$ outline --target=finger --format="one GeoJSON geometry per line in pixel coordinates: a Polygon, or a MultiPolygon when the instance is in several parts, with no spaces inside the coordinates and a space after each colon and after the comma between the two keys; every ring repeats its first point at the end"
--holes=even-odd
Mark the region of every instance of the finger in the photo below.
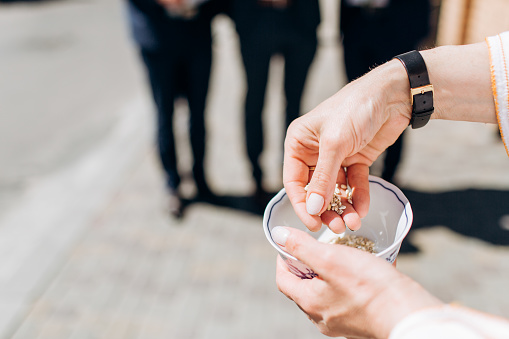
{"type": "Polygon", "coordinates": [[[293,274],[288,268],[288,267],[284,260],[278,255],[276,269],[276,283],[279,289],[283,294],[296,303],[303,312],[307,312],[300,306],[308,299],[315,300],[316,296],[312,292],[317,290],[316,285],[322,285],[325,283],[321,280],[316,278],[314,279],[302,279],[293,274]]]}
{"type": "Polygon", "coordinates": [[[340,166],[337,173],[336,178],[336,183],[337,183],[339,187],[346,184],[347,182],[347,178],[345,170],[343,166],[340,166]]]}
{"type": "Polygon", "coordinates": [[[351,230],[359,230],[361,226],[361,219],[359,215],[352,205],[348,204],[347,207],[342,215],[342,218],[345,225],[347,227],[351,230]]]}
{"type": "Polygon", "coordinates": [[[313,280],[315,279],[302,279],[294,274],[289,270],[288,266],[284,260],[278,255],[277,259],[276,270],[276,283],[280,291],[286,296],[290,299],[294,301],[299,300],[302,292],[307,281],[313,280]]]}
{"type": "Polygon", "coordinates": [[[320,152],[316,167],[308,187],[306,202],[306,210],[309,215],[319,215],[325,211],[332,196],[338,177],[338,173],[341,168],[341,163],[343,159],[337,149],[321,141],[320,144],[320,152]]]}
{"type": "Polygon", "coordinates": [[[360,229],[361,225],[361,219],[356,211],[353,206],[347,203],[345,206],[346,207],[341,215],[333,211],[327,211],[323,213],[321,217],[323,223],[327,225],[334,233],[339,234],[345,232],[346,228],[352,230],[356,230],[360,229]]]}
{"type": "MultiPolygon", "coordinates": [[[[311,215],[307,213],[306,206],[306,197],[307,193],[305,189],[307,182],[297,181],[286,181],[284,185],[286,192],[295,212],[301,221],[312,231],[317,231],[322,227],[322,222],[319,216],[315,215],[311,215]]],[[[293,172],[295,169],[291,169],[291,165],[285,165],[284,171],[289,172],[293,172]]],[[[307,174],[309,171],[307,166],[304,166],[307,172],[305,175],[307,179],[309,174],[307,174]]],[[[286,174],[286,178],[291,178],[293,174],[292,175],[286,174]]]]}
{"type": "Polygon", "coordinates": [[[327,225],[334,233],[339,234],[345,232],[346,228],[343,219],[337,212],[329,210],[330,211],[326,211],[321,215],[321,219],[323,223],[323,224],[327,225]]]}
{"type": "Polygon", "coordinates": [[[353,205],[360,218],[364,218],[367,214],[369,209],[370,198],[369,193],[369,167],[364,164],[355,164],[347,168],[349,169],[347,171],[348,181],[350,186],[352,190],[352,199],[353,205]]]}
{"type": "Polygon", "coordinates": [[[333,197],[327,207],[327,211],[326,211],[321,215],[322,223],[326,224],[332,231],[338,234],[342,233],[346,230],[345,223],[342,217],[345,211],[351,212],[355,212],[347,202],[349,201],[347,188],[347,184],[346,173],[343,167],[340,167],[337,177],[337,186],[334,190],[333,197]],[[332,203],[336,204],[334,206],[338,206],[338,201],[335,200],[338,196],[340,200],[339,207],[340,211],[334,210],[332,203]]]}
{"type": "Polygon", "coordinates": [[[321,227],[322,223],[320,219],[317,215],[310,215],[306,209],[306,199],[307,193],[305,188],[309,181],[310,172],[308,164],[301,159],[290,155],[295,153],[288,145],[288,140],[285,143],[285,151],[283,171],[283,180],[286,192],[295,211],[300,220],[312,231],[318,231],[321,227]]]}
{"type": "Polygon", "coordinates": [[[276,271],[276,283],[280,291],[290,299],[293,300],[296,296],[296,291],[298,291],[303,280],[298,277],[291,272],[288,267],[284,260],[278,254],[277,258],[276,271]]]}
{"type": "Polygon", "coordinates": [[[274,241],[283,246],[287,252],[295,257],[307,265],[323,279],[322,275],[328,271],[324,268],[329,264],[326,259],[330,252],[332,246],[319,242],[303,231],[288,227],[278,227],[273,229],[272,234],[274,241]]]}
{"type": "Polygon", "coordinates": [[[283,274],[283,272],[286,272],[291,273],[291,272],[288,267],[283,258],[279,255],[277,255],[276,274],[283,274]]]}
{"type": "Polygon", "coordinates": [[[293,300],[290,292],[290,288],[288,287],[298,283],[298,281],[287,275],[289,274],[300,280],[301,280],[290,272],[288,267],[280,255],[277,256],[276,271],[276,282],[278,289],[290,299],[293,300]]]}

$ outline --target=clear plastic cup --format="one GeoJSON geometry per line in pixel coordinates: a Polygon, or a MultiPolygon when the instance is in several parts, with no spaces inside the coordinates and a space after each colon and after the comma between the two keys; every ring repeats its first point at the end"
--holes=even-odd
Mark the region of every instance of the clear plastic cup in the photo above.
{"type": "MultiPolygon", "coordinates": [[[[380,178],[369,175],[370,203],[368,215],[362,219],[362,227],[357,231],[348,230],[344,233],[365,237],[375,242],[375,255],[392,264],[396,259],[403,240],[410,230],[413,220],[413,214],[409,201],[400,189],[380,178]]],[[[330,238],[339,236],[324,225],[318,232],[310,232],[296,215],[284,189],[282,189],[269,203],[264,211],[263,224],[266,237],[273,247],[280,253],[292,272],[303,279],[316,277],[312,269],[288,253],[272,239],[271,230],[277,226],[294,227],[305,231],[315,238],[325,242],[330,238]]],[[[355,205],[355,194],[353,198],[355,205]]]]}

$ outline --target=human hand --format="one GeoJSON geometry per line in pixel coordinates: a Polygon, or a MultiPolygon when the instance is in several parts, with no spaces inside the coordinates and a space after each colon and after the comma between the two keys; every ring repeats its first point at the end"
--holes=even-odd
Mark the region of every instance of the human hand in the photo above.
{"type": "Polygon", "coordinates": [[[273,229],[272,234],[275,241],[284,247],[286,251],[312,268],[319,277],[312,279],[301,279],[290,272],[282,258],[278,256],[276,281],[280,291],[297,304],[322,333],[328,336],[345,336],[349,338],[387,338],[394,327],[401,319],[412,312],[428,307],[441,305],[442,303],[409,278],[397,271],[393,266],[369,253],[345,246],[320,243],[304,232],[294,229],[282,227],[273,229]]]}
{"type": "Polygon", "coordinates": [[[369,205],[369,167],[384,150],[393,143],[409,124],[411,113],[408,78],[403,66],[398,60],[393,60],[351,83],[310,112],[295,120],[289,127],[285,141],[285,154],[283,174],[284,186],[297,215],[310,230],[315,231],[319,230],[322,224],[327,224],[332,231],[339,233],[345,231],[345,223],[352,230],[359,229],[362,217],[367,214],[369,205]],[[346,184],[346,176],[353,193],[353,205],[345,203],[347,207],[341,216],[333,211],[325,211],[331,198],[336,184],[346,184]],[[316,166],[315,172],[310,172],[309,166],[316,166]],[[347,167],[346,175],[342,168],[347,167]],[[308,190],[303,189],[309,183],[308,190]]]}

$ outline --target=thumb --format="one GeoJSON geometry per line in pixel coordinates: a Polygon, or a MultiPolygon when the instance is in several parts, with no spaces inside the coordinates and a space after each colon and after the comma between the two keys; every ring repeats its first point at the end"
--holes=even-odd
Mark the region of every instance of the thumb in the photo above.
{"type": "Polygon", "coordinates": [[[292,255],[302,262],[307,265],[316,273],[321,276],[326,271],[324,267],[327,261],[324,259],[329,253],[331,246],[319,242],[305,232],[290,227],[276,226],[271,231],[271,236],[276,243],[284,248],[286,252],[292,255]]]}
{"type": "Polygon", "coordinates": [[[331,143],[321,140],[320,143],[320,152],[315,169],[309,184],[308,189],[306,203],[306,210],[311,215],[318,215],[324,212],[328,205],[324,202],[329,202],[332,196],[340,171],[344,178],[344,173],[341,166],[343,159],[337,149],[330,147],[331,143]]]}

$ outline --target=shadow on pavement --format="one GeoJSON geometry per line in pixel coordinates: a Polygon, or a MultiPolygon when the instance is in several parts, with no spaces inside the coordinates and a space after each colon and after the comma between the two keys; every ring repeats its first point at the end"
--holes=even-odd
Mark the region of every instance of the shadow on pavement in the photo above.
{"type": "Polygon", "coordinates": [[[213,199],[208,199],[202,202],[209,203],[216,206],[221,207],[229,208],[253,214],[263,216],[264,211],[266,206],[272,197],[276,195],[278,191],[267,193],[267,196],[262,199],[264,201],[259,201],[253,196],[238,196],[230,195],[214,196],[213,199]]]}
{"type": "MultiPolygon", "coordinates": [[[[457,233],[482,240],[491,244],[509,246],[509,191],[472,189],[437,193],[429,193],[403,189],[404,193],[411,203],[414,216],[412,230],[420,229],[439,225],[447,227],[457,233]]],[[[251,196],[214,196],[204,200],[186,201],[187,206],[196,202],[204,202],[215,206],[233,209],[257,215],[262,216],[267,202],[263,203],[258,202],[251,196]]],[[[402,244],[400,253],[408,253],[419,252],[407,237],[402,244]]],[[[269,196],[274,196],[278,192],[270,192],[269,196]]]]}
{"type": "Polygon", "coordinates": [[[206,203],[214,206],[228,208],[252,214],[262,217],[266,206],[272,197],[279,193],[277,192],[268,192],[266,196],[260,201],[253,196],[218,195],[214,195],[206,198],[187,199],[183,199],[184,210],[191,205],[195,203],[206,203]]]}
{"type": "MultiPolygon", "coordinates": [[[[509,245],[509,229],[502,228],[508,226],[509,204],[509,191],[468,189],[467,190],[438,193],[427,193],[403,189],[404,193],[410,201],[414,215],[413,230],[440,225],[447,227],[457,233],[482,240],[495,245],[509,245]]],[[[401,252],[406,253],[419,251],[406,239],[402,245],[401,252]]]]}

